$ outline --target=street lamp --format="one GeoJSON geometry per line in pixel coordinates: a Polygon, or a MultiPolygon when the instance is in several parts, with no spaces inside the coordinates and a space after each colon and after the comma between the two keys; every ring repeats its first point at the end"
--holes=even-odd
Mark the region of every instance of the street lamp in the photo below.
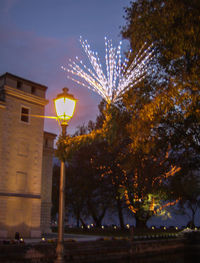
{"type": "MultiPolygon", "coordinates": [[[[60,178],[59,199],[59,210],[58,231],[58,239],[56,251],[57,256],[56,263],[60,263],[64,262],[64,226],[65,204],[65,160],[61,159],[60,178]]],[[[66,129],[68,125],[68,122],[72,117],[73,116],[76,104],[76,100],[73,95],[69,94],[68,92],[68,88],[63,88],[63,93],[57,95],[57,97],[54,101],[57,117],[62,128],[62,135],[64,139],[66,136],[66,129]]]]}

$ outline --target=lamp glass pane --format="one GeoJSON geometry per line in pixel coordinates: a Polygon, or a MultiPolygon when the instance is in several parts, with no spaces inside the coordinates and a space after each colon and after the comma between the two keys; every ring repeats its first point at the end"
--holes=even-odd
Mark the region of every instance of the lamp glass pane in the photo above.
{"type": "Polygon", "coordinates": [[[76,101],[65,97],[61,98],[55,100],[55,105],[56,111],[58,118],[65,120],[70,119],[73,115],[75,107],[76,101]]]}

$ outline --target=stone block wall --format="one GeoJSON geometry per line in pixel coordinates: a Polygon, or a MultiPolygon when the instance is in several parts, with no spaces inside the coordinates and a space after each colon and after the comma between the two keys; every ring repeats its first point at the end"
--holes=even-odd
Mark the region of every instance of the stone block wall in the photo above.
{"type": "Polygon", "coordinates": [[[5,103],[4,107],[0,107],[0,237],[9,237],[14,238],[15,232],[19,232],[23,237],[33,237],[40,236],[41,232],[40,226],[41,216],[42,161],[43,149],[43,137],[44,119],[34,117],[35,115],[44,116],[44,107],[48,101],[44,98],[46,88],[40,85],[24,79],[15,77],[11,74],[6,74],[0,77],[2,82],[3,88],[5,92],[5,103]],[[39,90],[43,92],[41,96],[30,93],[33,85],[39,90]],[[22,108],[28,109],[28,114],[24,121],[23,114],[22,108]],[[20,88],[16,87],[18,80],[23,84],[20,88]]]}
{"type": "Polygon", "coordinates": [[[44,234],[45,233],[51,232],[50,225],[51,221],[51,217],[52,197],[52,178],[53,166],[54,146],[54,140],[56,136],[55,134],[44,132],[43,147],[43,153],[42,174],[42,178],[41,199],[41,230],[44,234]]]}

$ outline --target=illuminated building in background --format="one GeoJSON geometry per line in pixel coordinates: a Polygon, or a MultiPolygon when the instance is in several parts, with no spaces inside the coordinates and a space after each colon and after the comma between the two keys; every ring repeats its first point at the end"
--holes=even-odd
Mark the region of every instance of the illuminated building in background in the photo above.
{"type": "Polygon", "coordinates": [[[48,230],[50,222],[51,198],[53,143],[55,138],[55,134],[44,133],[44,118],[32,117],[35,115],[44,116],[44,110],[45,106],[48,102],[45,98],[47,87],[19,77],[9,73],[6,73],[0,77],[0,237],[14,237],[17,231],[24,237],[39,237],[41,233],[48,230]]]}

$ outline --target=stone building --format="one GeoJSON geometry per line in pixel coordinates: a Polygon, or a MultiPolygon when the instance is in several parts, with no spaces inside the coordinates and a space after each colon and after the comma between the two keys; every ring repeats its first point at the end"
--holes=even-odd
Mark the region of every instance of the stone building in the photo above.
{"type": "Polygon", "coordinates": [[[41,196],[41,231],[44,233],[50,232],[51,211],[52,201],[51,203],[52,185],[52,173],[53,159],[52,157],[54,153],[53,143],[54,145],[55,134],[50,133],[48,132],[44,132],[43,149],[43,154],[42,171],[42,175],[41,196]]]}
{"type": "Polygon", "coordinates": [[[51,203],[51,193],[53,146],[55,135],[43,131],[44,127],[44,119],[37,116],[44,116],[44,110],[45,106],[48,102],[45,98],[47,87],[43,85],[27,80],[9,73],[0,76],[0,237],[9,237],[13,238],[17,231],[24,237],[39,237],[42,232],[49,231],[51,203]]]}

